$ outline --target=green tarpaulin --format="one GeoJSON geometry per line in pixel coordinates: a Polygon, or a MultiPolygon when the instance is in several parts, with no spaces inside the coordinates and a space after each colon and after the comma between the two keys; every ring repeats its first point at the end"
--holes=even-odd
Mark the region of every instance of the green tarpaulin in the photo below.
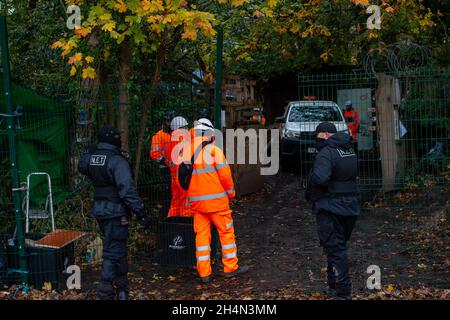
{"type": "MultiPolygon", "coordinates": [[[[70,166],[70,145],[69,132],[72,106],[39,95],[28,89],[13,85],[13,109],[21,105],[23,115],[18,118],[18,127],[16,131],[17,153],[20,181],[25,182],[28,174],[34,172],[45,172],[51,175],[54,204],[63,198],[69,182],[70,166]]],[[[34,177],[31,184],[31,198],[37,202],[42,203],[45,199],[47,192],[47,184],[43,177],[34,177]]],[[[5,120],[1,127],[1,139],[7,140],[1,146],[8,146],[7,139],[6,124],[5,120]]],[[[1,112],[5,112],[5,100],[3,91],[1,91],[0,108],[1,112]]],[[[8,154],[7,150],[2,150],[1,155],[8,154]]]]}

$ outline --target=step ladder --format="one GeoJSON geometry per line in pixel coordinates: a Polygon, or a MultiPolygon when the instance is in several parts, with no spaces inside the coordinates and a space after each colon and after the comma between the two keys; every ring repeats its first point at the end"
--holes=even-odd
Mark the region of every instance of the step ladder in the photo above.
{"type": "Polygon", "coordinates": [[[24,206],[23,210],[25,213],[26,223],[25,232],[29,234],[30,224],[30,220],[38,220],[51,219],[52,231],[55,231],[55,226],[53,204],[51,179],[49,174],[44,172],[36,172],[28,174],[25,188],[26,190],[26,195],[24,199],[24,206]],[[32,176],[46,176],[48,188],[48,192],[44,209],[30,209],[30,182],[32,176]]]}

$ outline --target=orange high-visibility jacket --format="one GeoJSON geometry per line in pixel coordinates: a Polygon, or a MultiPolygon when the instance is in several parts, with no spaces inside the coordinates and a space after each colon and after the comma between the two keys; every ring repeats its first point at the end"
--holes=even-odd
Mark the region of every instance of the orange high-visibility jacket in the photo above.
{"type": "Polygon", "coordinates": [[[358,131],[360,127],[359,120],[359,115],[357,111],[355,110],[347,111],[347,109],[344,113],[344,117],[347,123],[348,128],[351,132],[354,141],[358,140],[357,139],[357,131],[358,131]]]}
{"type": "MultiPolygon", "coordinates": [[[[193,211],[204,213],[224,212],[223,214],[229,213],[229,198],[234,198],[235,194],[234,185],[230,168],[221,149],[213,144],[209,144],[203,148],[201,153],[194,160],[193,171],[187,198],[193,211]],[[208,164],[208,158],[212,160],[208,164]]],[[[195,137],[192,144],[191,155],[195,152],[205,138],[199,137],[195,137]]]]}
{"type": "Polygon", "coordinates": [[[167,150],[166,150],[171,140],[171,136],[170,134],[165,132],[161,129],[154,135],[153,135],[151,144],[150,153],[150,157],[152,160],[159,161],[163,158],[167,159],[167,150]]]}

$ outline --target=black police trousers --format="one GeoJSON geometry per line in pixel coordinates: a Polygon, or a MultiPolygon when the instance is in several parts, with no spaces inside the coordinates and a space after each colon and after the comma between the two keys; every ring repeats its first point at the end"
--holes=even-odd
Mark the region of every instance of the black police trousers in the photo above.
{"type": "Polygon", "coordinates": [[[99,219],[97,220],[104,239],[103,246],[103,260],[101,272],[101,278],[97,288],[97,300],[114,300],[119,291],[124,291],[128,292],[128,279],[127,275],[128,271],[127,254],[128,226],[127,224],[122,224],[121,217],[109,219],[99,219]]]}
{"type": "Polygon", "coordinates": [[[335,297],[347,299],[351,297],[351,282],[349,274],[349,269],[347,253],[347,242],[350,238],[352,232],[357,218],[356,216],[344,216],[338,215],[322,210],[316,214],[317,225],[320,244],[324,249],[327,256],[327,269],[328,283],[330,291],[334,291],[335,297]]]}

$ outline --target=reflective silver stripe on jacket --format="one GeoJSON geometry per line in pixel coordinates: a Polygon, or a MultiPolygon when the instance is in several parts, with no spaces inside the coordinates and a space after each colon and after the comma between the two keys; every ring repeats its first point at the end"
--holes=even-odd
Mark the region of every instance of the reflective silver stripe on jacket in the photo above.
{"type": "Polygon", "coordinates": [[[153,150],[157,150],[161,151],[162,150],[161,147],[152,146],[151,148],[152,152],[153,150]]]}
{"type": "Polygon", "coordinates": [[[231,223],[227,223],[226,226],[227,229],[233,226],[233,222],[229,222],[231,223]]]}
{"type": "Polygon", "coordinates": [[[205,167],[207,168],[202,168],[193,170],[192,174],[193,174],[210,173],[215,172],[215,168],[210,166],[205,167]]]}
{"type": "Polygon", "coordinates": [[[232,189],[226,190],[227,195],[228,194],[230,194],[234,192],[235,191],[234,188],[230,188],[232,189]]]}
{"type": "Polygon", "coordinates": [[[219,164],[214,168],[217,170],[221,169],[222,168],[227,166],[228,164],[229,163],[225,162],[221,164],[219,164]]]}
{"type": "Polygon", "coordinates": [[[206,166],[206,168],[202,168],[193,170],[193,174],[210,173],[212,173],[228,165],[228,163],[226,162],[221,164],[220,164],[215,167],[213,167],[209,165],[206,166]]]}
{"type": "Polygon", "coordinates": [[[209,200],[213,199],[220,198],[227,196],[227,193],[225,192],[221,192],[223,193],[209,194],[210,195],[197,196],[191,197],[193,196],[189,196],[186,198],[190,201],[198,201],[209,200]]]}

